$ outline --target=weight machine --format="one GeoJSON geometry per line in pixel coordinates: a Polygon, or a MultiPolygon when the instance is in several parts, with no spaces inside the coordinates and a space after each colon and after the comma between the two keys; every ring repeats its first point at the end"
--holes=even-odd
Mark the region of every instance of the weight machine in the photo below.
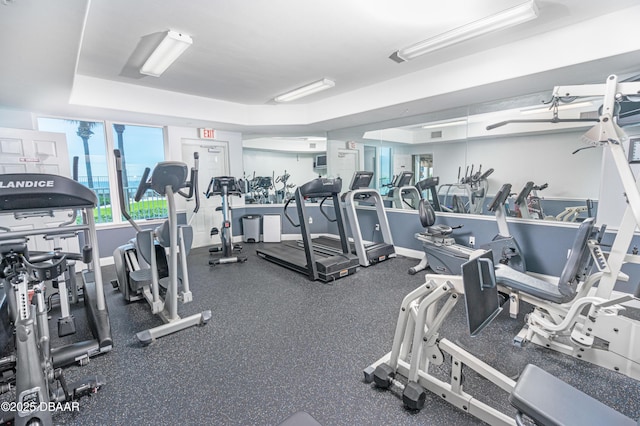
{"type": "MultiPolygon", "coordinates": [[[[544,295],[533,295],[520,289],[505,288],[511,299],[510,311],[512,315],[517,315],[520,301],[525,301],[534,305],[535,309],[527,318],[527,323],[516,339],[516,343],[522,344],[529,341],[621,373],[640,380],[640,347],[635,343],[640,335],[640,321],[621,315],[625,310],[633,308],[622,303],[635,299],[631,294],[613,298],[614,284],[619,280],[626,281],[630,277],[620,271],[625,263],[640,264],[640,256],[629,251],[635,230],[640,224],[640,181],[634,178],[622,142],[628,137],[615,121],[617,103],[629,96],[636,96],[640,91],[640,82],[618,82],[616,75],[610,75],[604,84],[568,86],[558,86],[554,88],[552,101],[555,105],[563,101],[586,97],[603,96],[603,103],[598,123],[582,137],[589,147],[601,147],[607,149],[616,167],[622,183],[627,202],[627,206],[608,256],[603,253],[597,239],[587,238],[587,243],[596,267],[595,271],[577,287],[565,287],[570,297],[555,301],[544,295]],[[604,302],[589,305],[588,312],[582,313],[581,308],[587,307],[590,296],[604,302]]],[[[488,130],[513,122],[558,122],[565,121],[554,116],[552,120],[511,120],[488,126],[488,130]]]]}
{"type": "MultiPolygon", "coordinates": [[[[384,390],[393,386],[402,390],[403,404],[410,409],[419,410],[425,406],[428,391],[463,411],[491,425],[523,425],[524,415],[540,425],[573,425],[598,424],[636,426],[636,422],[533,365],[526,366],[517,382],[484,362],[441,334],[441,328],[459,300],[464,296],[469,333],[473,336],[477,335],[501,312],[496,273],[490,252],[485,252],[464,263],[461,276],[425,275],[426,282],[405,297],[400,308],[391,351],[364,370],[364,381],[384,390]],[[509,401],[517,409],[517,415],[512,417],[468,393],[464,388],[465,369],[470,369],[509,394],[509,401]],[[431,367],[449,364],[450,374],[448,379],[441,379],[431,367]]],[[[609,302],[605,299],[593,298],[590,305],[601,307],[609,302]]]]}

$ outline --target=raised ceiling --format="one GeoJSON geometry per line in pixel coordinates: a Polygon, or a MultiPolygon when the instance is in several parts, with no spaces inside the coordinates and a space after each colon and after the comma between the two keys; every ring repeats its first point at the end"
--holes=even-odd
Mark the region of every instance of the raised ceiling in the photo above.
{"type": "Polygon", "coordinates": [[[640,7],[635,0],[538,0],[539,18],[518,27],[482,37],[398,65],[388,58],[397,49],[524,2],[508,0],[430,2],[422,0],[327,0],[320,2],[294,0],[248,1],[200,0],[69,0],[61,1],[9,0],[0,7],[0,47],[3,59],[3,75],[0,81],[0,105],[54,115],[101,116],[160,124],[193,126],[208,125],[251,133],[289,133],[331,130],[542,90],[556,84],[592,82],[610,73],[634,72],[640,66],[640,42],[626,22],[640,19],[640,7]],[[137,71],[162,34],[170,28],[193,36],[193,46],[159,78],[144,76],[137,71]],[[288,105],[275,105],[274,96],[321,78],[334,79],[336,87],[288,105]],[[606,27],[617,21],[621,26],[606,27]]]}

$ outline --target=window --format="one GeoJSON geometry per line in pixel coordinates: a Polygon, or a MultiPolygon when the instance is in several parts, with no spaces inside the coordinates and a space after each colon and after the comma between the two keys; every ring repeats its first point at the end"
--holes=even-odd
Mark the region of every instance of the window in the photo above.
{"type": "Polygon", "coordinates": [[[95,210],[95,223],[105,223],[114,222],[114,210],[120,212],[115,190],[112,186],[116,184],[115,170],[112,169],[113,162],[107,159],[113,155],[111,147],[119,149],[123,153],[124,184],[131,214],[134,219],[147,219],[167,217],[166,200],[149,190],[138,204],[133,199],[145,167],[153,168],[156,163],[164,160],[164,136],[162,128],[95,121],[39,117],[38,122],[38,130],[62,133],[66,135],[70,161],[75,157],[79,157],[78,172],[78,181],[96,192],[99,204],[95,210]],[[106,132],[104,127],[111,128],[112,132],[106,132]]]}
{"type": "Polygon", "coordinates": [[[143,174],[146,167],[153,169],[156,163],[164,160],[164,144],[163,129],[158,127],[151,127],[132,125],[112,124],[114,147],[120,150],[122,156],[123,172],[123,184],[128,204],[129,214],[135,219],[150,219],[167,217],[168,213],[166,199],[150,189],[146,192],[140,202],[135,202],[134,197],[143,174]]]}
{"type": "Polygon", "coordinates": [[[62,133],[66,134],[67,144],[70,160],[71,162],[74,156],[79,158],[78,169],[78,181],[84,185],[94,190],[98,198],[98,205],[95,211],[96,223],[104,223],[113,221],[111,205],[109,175],[107,164],[105,135],[103,122],[73,120],[69,119],[43,118],[38,118],[38,130],[62,133]]]}

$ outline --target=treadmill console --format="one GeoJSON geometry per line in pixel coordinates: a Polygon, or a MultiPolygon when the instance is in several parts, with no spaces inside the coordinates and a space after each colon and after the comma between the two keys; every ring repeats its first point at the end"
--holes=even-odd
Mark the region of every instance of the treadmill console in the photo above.
{"type": "Polygon", "coordinates": [[[359,189],[368,188],[373,177],[374,173],[370,171],[356,171],[353,176],[348,190],[355,190],[359,189]]]}
{"type": "Polygon", "coordinates": [[[403,171],[397,176],[393,186],[397,188],[399,188],[410,185],[410,183],[413,177],[413,172],[409,171],[403,171]]]}
{"type": "Polygon", "coordinates": [[[328,197],[341,192],[342,186],[342,182],[341,178],[331,179],[333,178],[317,178],[306,183],[298,188],[302,196],[306,198],[309,197],[313,198],[328,197]]]}

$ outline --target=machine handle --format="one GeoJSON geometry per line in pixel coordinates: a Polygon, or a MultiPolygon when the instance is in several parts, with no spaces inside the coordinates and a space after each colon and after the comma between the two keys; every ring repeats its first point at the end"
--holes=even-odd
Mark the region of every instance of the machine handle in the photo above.
{"type": "Polygon", "coordinates": [[[323,208],[323,206],[324,202],[330,197],[324,197],[321,202],[319,206],[319,208],[324,217],[330,222],[337,222],[337,218],[333,218],[333,219],[329,217],[323,208]]]}
{"type": "Polygon", "coordinates": [[[200,200],[198,188],[198,181],[199,159],[199,153],[194,151],[194,166],[191,170],[191,185],[189,199],[191,196],[195,196],[195,206],[193,212],[194,214],[197,213],[200,207],[200,200]]]}
{"type": "Polygon", "coordinates": [[[140,182],[136,193],[134,198],[136,202],[140,201],[142,197],[146,191],[149,187],[148,183],[147,185],[147,180],[150,173],[150,168],[146,167],[144,171],[143,176],[140,182]]]}
{"type": "Polygon", "coordinates": [[[198,188],[198,179],[199,157],[199,153],[194,151],[194,165],[191,169],[190,179],[186,186],[186,187],[190,188],[188,194],[179,189],[178,194],[186,198],[191,198],[195,196],[195,205],[193,213],[197,213],[200,206],[200,202],[198,188]]]}
{"type": "Polygon", "coordinates": [[[114,154],[116,161],[116,169],[118,172],[122,172],[122,164],[121,151],[120,153],[119,149],[114,149],[114,154]]]}
{"type": "Polygon", "coordinates": [[[285,216],[291,224],[295,227],[300,227],[300,223],[296,224],[293,220],[289,215],[287,211],[287,209],[290,203],[294,198],[292,197],[287,200],[284,207],[284,214],[285,216]]]}
{"type": "Polygon", "coordinates": [[[79,158],[78,156],[74,156],[73,158],[72,171],[72,176],[73,180],[77,182],[78,180],[78,170],[79,158]]]}

